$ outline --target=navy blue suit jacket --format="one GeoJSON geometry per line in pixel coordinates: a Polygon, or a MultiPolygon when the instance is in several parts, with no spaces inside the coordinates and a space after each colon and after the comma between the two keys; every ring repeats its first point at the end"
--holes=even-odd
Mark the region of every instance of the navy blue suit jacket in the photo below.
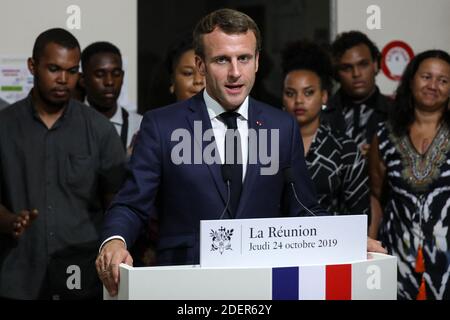
{"type": "MultiPolygon", "coordinates": [[[[116,196],[105,218],[103,233],[103,240],[115,235],[122,236],[130,248],[153,212],[157,212],[159,227],[159,240],[157,248],[157,260],[159,265],[192,264],[199,264],[199,230],[200,220],[219,219],[225,206],[227,197],[227,189],[222,177],[220,164],[174,164],[171,159],[171,150],[180,141],[171,141],[171,136],[175,129],[185,128],[194,137],[194,121],[201,121],[203,132],[212,127],[203,97],[203,91],[190,99],[173,105],[147,112],[144,116],[129,165],[128,176],[122,188],[116,196]]],[[[248,123],[250,129],[279,129],[280,140],[279,155],[279,171],[273,175],[260,175],[261,164],[248,164],[240,200],[235,218],[262,218],[287,216],[308,215],[295,201],[289,187],[284,180],[282,169],[290,166],[294,173],[297,194],[305,206],[314,211],[320,211],[313,185],[305,165],[303,147],[298,126],[296,120],[287,113],[249,98],[248,123]]],[[[192,159],[195,148],[203,148],[211,142],[192,141],[192,159]]]]}

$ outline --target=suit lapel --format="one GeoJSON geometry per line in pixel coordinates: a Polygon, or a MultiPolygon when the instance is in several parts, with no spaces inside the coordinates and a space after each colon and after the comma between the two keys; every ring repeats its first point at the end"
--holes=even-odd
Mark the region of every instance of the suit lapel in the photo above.
{"type": "MultiPolygon", "coordinates": [[[[188,123],[191,130],[191,134],[195,137],[195,143],[198,148],[199,146],[203,156],[203,151],[208,144],[215,143],[215,138],[211,141],[203,141],[203,136],[206,130],[212,130],[211,122],[207,110],[206,105],[203,98],[203,91],[202,91],[191,99],[189,107],[192,112],[187,116],[188,123]],[[194,121],[199,121],[202,125],[201,136],[194,134],[194,121]]],[[[214,182],[216,188],[225,204],[226,200],[226,187],[222,177],[221,168],[221,163],[213,163],[212,165],[208,165],[204,162],[202,156],[202,164],[200,165],[207,167],[214,182]]],[[[209,187],[206,183],[205,188],[209,187]]]]}
{"type": "MultiPolygon", "coordinates": [[[[248,201],[252,200],[255,201],[255,199],[250,199],[252,187],[257,180],[257,177],[260,172],[261,165],[258,158],[255,164],[250,164],[250,156],[248,160],[244,182],[238,208],[236,215],[236,219],[243,214],[248,201]]],[[[257,134],[259,129],[267,129],[265,120],[263,116],[261,108],[258,105],[252,98],[249,98],[248,118],[249,138],[250,136],[250,131],[254,130],[257,134]]],[[[256,142],[255,140],[253,143],[259,143],[259,136],[256,142]]],[[[250,140],[249,142],[249,154],[250,152],[250,140]]]]}

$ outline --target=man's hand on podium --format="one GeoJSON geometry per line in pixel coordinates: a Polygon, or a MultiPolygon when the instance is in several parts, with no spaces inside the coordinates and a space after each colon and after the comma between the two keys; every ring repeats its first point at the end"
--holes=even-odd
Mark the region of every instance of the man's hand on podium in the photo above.
{"type": "Polygon", "coordinates": [[[368,237],[367,246],[367,252],[375,252],[387,254],[387,250],[386,249],[382,247],[381,242],[368,237]]]}
{"type": "Polygon", "coordinates": [[[126,249],[125,243],[119,239],[113,239],[104,244],[96,260],[96,267],[99,277],[111,296],[116,296],[118,292],[119,274],[119,264],[124,263],[132,266],[133,260],[130,254],[126,249]]]}

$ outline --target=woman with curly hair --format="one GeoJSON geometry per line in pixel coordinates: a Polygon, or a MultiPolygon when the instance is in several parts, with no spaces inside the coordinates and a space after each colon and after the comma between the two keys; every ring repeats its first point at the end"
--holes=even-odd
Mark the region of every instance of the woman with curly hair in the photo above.
{"type": "Polygon", "coordinates": [[[333,130],[320,117],[322,108],[327,102],[329,91],[331,87],[332,66],[328,54],[316,44],[304,41],[299,41],[287,45],[282,54],[282,64],[284,76],[283,93],[283,107],[296,118],[299,124],[304,147],[306,163],[316,188],[320,205],[329,212],[336,214],[369,214],[368,206],[369,202],[368,175],[365,161],[353,140],[343,134],[333,130]]]}
{"type": "Polygon", "coordinates": [[[170,93],[174,95],[176,101],[183,101],[188,99],[202,90],[205,86],[205,79],[203,75],[201,75],[195,64],[195,54],[194,52],[192,35],[190,34],[185,34],[171,45],[168,51],[166,59],[166,66],[170,76],[170,85],[169,89],[170,93]]]}
{"type": "Polygon", "coordinates": [[[398,299],[450,299],[450,253],[449,249],[450,189],[450,115],[449,106],[450,84],[450,55],[442,50],[430,50],[417,55],[406,68],[397,91],[395,104],[391,111],[388,121],[379,125],[377,134],[374,138],[369,158],[371,191],[376,199],[377,206],[384,209],[377,214],[374,210],[374,227],[379,230],[379,237],[390,253],[398,257],[398,299]]]}

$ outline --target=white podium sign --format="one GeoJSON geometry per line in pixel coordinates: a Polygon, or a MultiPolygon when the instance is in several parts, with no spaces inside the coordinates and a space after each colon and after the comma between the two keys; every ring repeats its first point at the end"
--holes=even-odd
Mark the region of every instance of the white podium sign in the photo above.
{"type": "Polygon", "coordinates": [[[347,263],[351,261],[365,261],[367,254],[367,215],[347,215],[340,216],[297,217],[260,219],[202,220],[200,224],[200,267],[268,267],[347,263]]]}
{"type": "Polygon", "coordinates": [[[371,252],[367,260],[335,265],[319,265],[288,267],[223,268],[218,267],[204,268],[197,265],[192,265],[157,267],[144,267],[134,268],[124,264],[120,264],[120,278],[118,296],[111,298],[104,288],[104,299],[133,300],[149,299],[162,300],[192,300],[196,299],[205,300],[357,300],[396,299],[397,293],[397,272],[396,257],[371,252]]]}

